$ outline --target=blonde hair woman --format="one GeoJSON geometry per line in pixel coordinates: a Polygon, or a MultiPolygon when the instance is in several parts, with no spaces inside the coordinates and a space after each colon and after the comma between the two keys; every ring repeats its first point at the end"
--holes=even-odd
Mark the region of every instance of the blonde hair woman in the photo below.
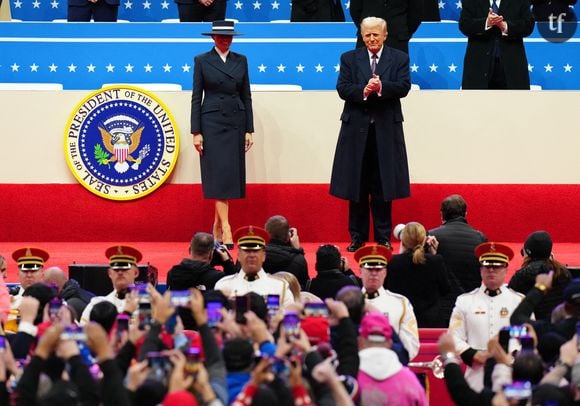
{"type": "Polygon", "coordinates": [[[294,299],[295,303],[301,303],[322,302],[322,299],[313,294],[309,292],[302,292],[299,281],[294,274],[285,271],[281,271],[271,275],[274,277],[284,280],[288,283],[291,292],[292,292],[294,299]]]}
{"type": "Polygon", "coordinates": [[[394,255],[387,266],[387,276],[385,280],[385,287],[391,291],[406,296],[413,306],[419,327],[447,327],[449,320],[442,320],[439,314],[440,304],[440,298],[449,292],[450,287],[443,259],[440,255],[436,254],[437,240],[433,237],[428,237],[424,226],[416,221],[406,224],[401,233],[401,251],[398,255],[394,255]]]}

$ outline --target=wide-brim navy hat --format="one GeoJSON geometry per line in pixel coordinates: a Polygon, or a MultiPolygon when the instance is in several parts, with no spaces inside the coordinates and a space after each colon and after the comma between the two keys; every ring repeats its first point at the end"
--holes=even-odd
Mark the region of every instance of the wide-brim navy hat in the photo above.
{"type": "Polygon", "coordinates": [[[224,35],[237,36],[242,34],[236,31],[234,27],[234,21],[228,20],[218,20],[212,22],[212,30],[209,32],[205,32],[201,34],[209,36],[214,35],[224,35]]]}

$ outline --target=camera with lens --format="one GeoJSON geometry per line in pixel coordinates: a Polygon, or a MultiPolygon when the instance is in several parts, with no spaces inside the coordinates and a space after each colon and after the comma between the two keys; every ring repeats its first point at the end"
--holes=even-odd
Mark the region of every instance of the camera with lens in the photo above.
{"type": "Polygon", "coordinates": [[[233,261],[231,255],[226,247],[221,243],[215,240],[212,259],[209,265],[214,266],[218,265],[223,267],[225,263],[229,261],[233,261]],[[225,261],[222,256],[223,253],[227,254],[227,258],[225,261]]]}

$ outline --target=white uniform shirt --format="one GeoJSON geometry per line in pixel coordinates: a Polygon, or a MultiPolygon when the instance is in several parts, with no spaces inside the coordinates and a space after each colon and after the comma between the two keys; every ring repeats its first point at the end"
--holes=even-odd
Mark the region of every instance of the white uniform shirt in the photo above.
{"type": "Polygon", "coordinates": [[[116,291],[113,291],[106,296],[101,296],[93,297],[84,309],[80,319],[80,324],[83,325],[87,324],[90,320],[90,314],[94,306],[98,303],[104,301],[110,302],[116,306],[118,312],[121,313],[124,311],[126,300],[118,298],[116,291]]]}
{"type": "MultiPolygon", "coordinates": [[[[457,351],[461,353],[470,348],[477,350],[486,350],[488,342],[492,337],[499,333],[500,329],[510,325],[510,316],[525,296],[510,289],[505,285],[500,288],[501,293],[493,297],[485,293],[486,288],[483,284],[481,287],[470,292],[458,296],[450,319],[449,332],[453,334],[457,351]]],[[[484,367],[478,364],[473,367],[467,367],[465,377],[471,388],[478,392],[483,389],[484,367]]]]}
{"type": "Polygon", "coordinates": [[[23,295],[25,289],[24,289],[20,286],[17,294],[10,297],[10,309],[13,310],[18,310],[20,307],[22,301],[23,295]]]}
{"type": "MultiPolygon", "coordinates": [[[[403,345],[409,354],[410,361],[419,353],[419,337],[416,317],[412,306],[410,302],[405,296],[394,293],[381,287],[378,291],[379,296],[372,299],[364,299],[369,303],[376,307],[378,310],[387,315],[392,326],[399,336],[403,345]]],[[[361,289],[365,294],[365,288],[361,289]]]]}
{"type": "Polygon", "coordinates": [[[245,278],[245,272],[242,270],[236,274],[224,277],[217,282],[215,286],[215,290],[221,290],[227,292],[231,297],[244,295],[249,292],[254,292],[262,296],[270,294],[275,294],[280,295],[280,306],[283,307],[290,303],[294,302],[293,296],[286,282],[280,279],[271,276],[262,269],[257,274],[257,279],[250,281],[245,278]]]}

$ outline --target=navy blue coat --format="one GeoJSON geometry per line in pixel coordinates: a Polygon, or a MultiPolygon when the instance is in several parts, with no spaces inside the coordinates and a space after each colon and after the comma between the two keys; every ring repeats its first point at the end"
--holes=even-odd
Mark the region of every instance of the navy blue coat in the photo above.
{"type": "MultiPolygon", "coordinates": [[[[88,0],[68,0],[68,5],[71,6],[83,6],[91,4],[88,0]]],[[[104,0],[104,2],[112,6],[118,5],[120,4],[120,0],[104,0]]]]}
{"type": "Polygon", "coordinates": [[[377,137],[377,153],[384,201],[410,196],[409,171],[403,129],[403,117],[400,100],[407,95],[410,89],[409,57],[406,53],[385,46],[376,69],[376,74],[380,77],[382,84],[382,93],[380,98],[375,92],[363,101],[363,90],[371,76],[370,63],[367,48],[360,48],[344,53],[341,57],[340,71],[336,87],[339,95],[345,101],[341,119],[342,123],[335,153],[330,189],[332,195],[344,199],[358,201],[360,195],[361,177],[364,155],[371,115],[373,115],[377,137]]]}
{"type": "Polygon", "coordinates": [[[210,52],[195,56],[194,79],[191,106],[191,133],[200,132],[203,136],[203,155],[200,159],[201,166],[202,188],[205,197],[215,199],[229,199],[245,197],[245,132],[254,132],[252,104],[247,61],[245,56],[230,51],[224,64],[214,47],[210,52]]]}

